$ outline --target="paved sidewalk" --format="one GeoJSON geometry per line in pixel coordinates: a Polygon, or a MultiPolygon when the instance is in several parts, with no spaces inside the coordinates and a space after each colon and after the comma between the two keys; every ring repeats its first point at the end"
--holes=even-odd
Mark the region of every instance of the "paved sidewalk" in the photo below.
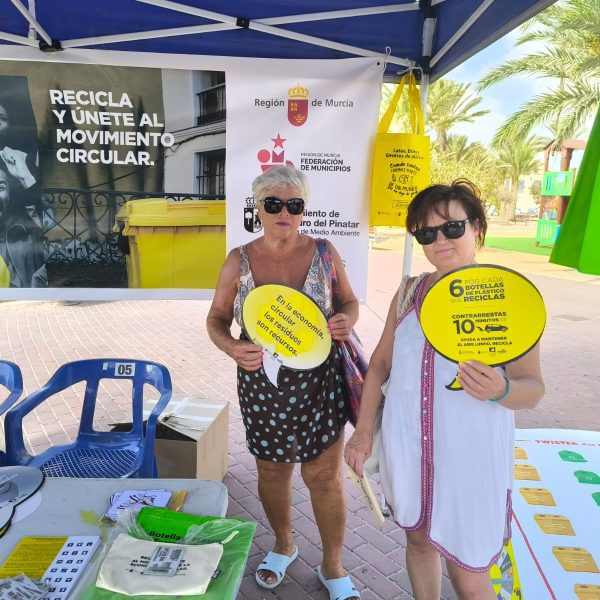
{"type": "MultiPolygon", "coordinates": [[[[297,471],[294,477],[293,522],[301,557],[290,567],[284,583],[272,592],[258,588],[253,575],[265,552],[272,549],[272,539],[258,497],[254,462],[244,445],[244,432],[236,397],[234,363],[210,344],[204,325],[209,303],[197,301],[124,301],[102,303],[0,302],[0,357],[17,362],[22,368],[27,394],[42,386],[57,367],[65,362],[90,357],[142,358],[164,363],[171,372],[175,395],[230,401],[231,413],[230,438],[230,469],[224,481],[230,493],[228,515],[258,520],[258,528],[239,596],[241,600],[269,599],[296,600],[305,599],[326,600],[328,596],[313,572],[321,560],[319,541],[308,494],[297,471]]],[[[482,261],[506,264],[531,276],[546,298],[549,318],[543,346],[543,362],[548,394],[539,409],[518,413],[518,426],[600,429],[600,404],[597,393],[600,388],[600,371],[597,358],[600,354],[599,278],[589,277],[536,260],[544,258],[489,251],[482,261]]],[[[348,522],[343,559],[365,600],[388,600],[412,597],[405,565],[404,533],[388,521],[381,532],[372,526],[367,509],[348,483],[348,522]]],[[[391,298],[399,282],[402,261],[400,237],[391,236],[385,241],[378,240],[369,254],[369,294],[357,328],[369,353],[377,342],[391,298]]],[[[71,438],[76,430],[80,406],[73,393],[53,400],[25,422],[28,444],[36,450],[71,438]]],[[[99,425],[105,426],[128,418],[120,397],[108,386],[101,391],[99,425]]],[[[417,254],[414,261],[414,273],[426,269],[425,260],[417,254]]],[[[442,591],[445,599],[456,598],[446,577],[442,591]]]]}

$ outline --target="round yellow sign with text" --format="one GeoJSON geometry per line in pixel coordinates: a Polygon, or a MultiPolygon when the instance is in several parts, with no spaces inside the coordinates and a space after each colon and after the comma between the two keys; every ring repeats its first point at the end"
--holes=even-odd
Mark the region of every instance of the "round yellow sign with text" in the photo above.
{"type": "Polygon", "coordinates": [[[510,269],[494,265],[476,265],[451,271],[438,280],[427,293],[424,299],[420,316],[421,326],[427,339],[437,352],[452,361],[459,362],[474,360],[493,366],[507,363],[521,357],[531,349],[541,337],[546,321],[546,312],[543,300],[537,288],[524,276],[510,269]]]}
{"type": "MultiPolygon", "coordinates": [[[[268,360],[275,359],[279,365],[300,370],[312,369],[323,363],[330,354],[332,340],[327,325],[326,317],[316,303],[304,293],[287,286],[270,284],[257,287],[249,293],[244,302],[242,313],[243,326],[249,338],[255,343],[263,347],[269,356],[268,360]]],[[[276,384],[276,375],[270,376],[267,360],[263,360],[268,377],[276,384]]]]}

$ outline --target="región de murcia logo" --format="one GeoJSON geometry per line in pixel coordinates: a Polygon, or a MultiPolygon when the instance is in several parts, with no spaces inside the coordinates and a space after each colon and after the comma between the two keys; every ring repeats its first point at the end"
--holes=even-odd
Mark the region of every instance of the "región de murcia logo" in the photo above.
{"type": "Polygon", "coordinates": [[[308,115],[308,108],[309,104],[308,100],[309,96],[309,89],[301,86],[298,84],[297,86],[288,90],[288,120],[291,125],[298,127],[303,125],[307,121],[308,115]]]}

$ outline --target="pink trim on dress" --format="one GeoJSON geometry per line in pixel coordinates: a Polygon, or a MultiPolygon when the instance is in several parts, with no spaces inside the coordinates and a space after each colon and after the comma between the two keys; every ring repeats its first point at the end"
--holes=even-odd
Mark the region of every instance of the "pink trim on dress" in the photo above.
{"type": "Polygon", "coordinates": [[[507,492],[506,510],[505,523],[504,544],[505,546],[512,537],[512,531],[511,527],[512,523],[512,489],[508,489],[507,492]]]}
{"type": "MultiPolygon", "coordinates": [[[[418,520],[414,525],[402,527],[409,531],[420,529],[425,521],[430,522],[431,506],[432,500],[430,490],[433,481],[432,464],[432,447],[433,422],[432,418],[433,402],[433,374],[431,357],[433,356],[432,349],[425,341],[421,372],[421,395],[420,400],[421,410],[421,512],[418,520]]],[[[423,292],[427,277],[424,277],[417,287],[413,304],[410,308],[415,310],[419,319],[422,301],[424,296],[423,292]]]]}
{"type": "Polygon", "coordinates": [[[440,554],[444,558],[456,564],[463,569],[472,572],[486,572],[490,569],[493,564],[495,564],[502,552],[502,547],[500,550],[491,560],[487,566],[483,567],[474,567],[467,565],[459,560],[459,559],[446,550],[441,546],[430,538],[428,534],[428,540],[436,549],[440,554]]]}
{"type": "Polygon", "coordinates": [[[411,305],[404,313],[397,318],[395,325],[395,329],[399,328],[398,327],[409,314],[415,310],[413,305],[411,305]]]}

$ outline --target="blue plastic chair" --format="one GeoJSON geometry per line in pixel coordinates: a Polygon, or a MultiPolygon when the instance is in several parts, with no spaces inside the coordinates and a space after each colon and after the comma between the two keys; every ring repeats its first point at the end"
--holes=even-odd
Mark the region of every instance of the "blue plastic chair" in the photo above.
{"type": "MultiPolygon", "coordinates": [[[[0,361],[0,384],[9,390],[9,395],[0,404],[0,415],[4,414],[21,396],[23,389],[22,375],[19,367],[14,363],[7,361],[0,361]]],[[[0,450],[0,466],[6,465],[6,457],[4,452],[0,450]]]]}
{"type": "Polygon", "coordinates": [[[34,466],[42,470],[46,476],[98,478],[156,477],[157,472],[154,454],[155,430],[158,417],[170,401],[172,390],[171,380],[167,368],[159,364],[145,361],[125,359],[93,359],[71,362],[60,367],[45,386],[32,394],[8,411],[5,421],[7,464],[34,466]],[[74,443],[51,447],[34,457],[26,451],[23,436],[22,424],[23,418],[50,397],[82,381],[86,382],[79,432],[74,443]],[[102,379],[128,380],[132,381],[132,429],[127,431],[95,431],[93,424],[98,387],[102,379]],[[143,416],[143,396],[145,383],[153,386],[161,395],[145,424],[143,416]]]}

